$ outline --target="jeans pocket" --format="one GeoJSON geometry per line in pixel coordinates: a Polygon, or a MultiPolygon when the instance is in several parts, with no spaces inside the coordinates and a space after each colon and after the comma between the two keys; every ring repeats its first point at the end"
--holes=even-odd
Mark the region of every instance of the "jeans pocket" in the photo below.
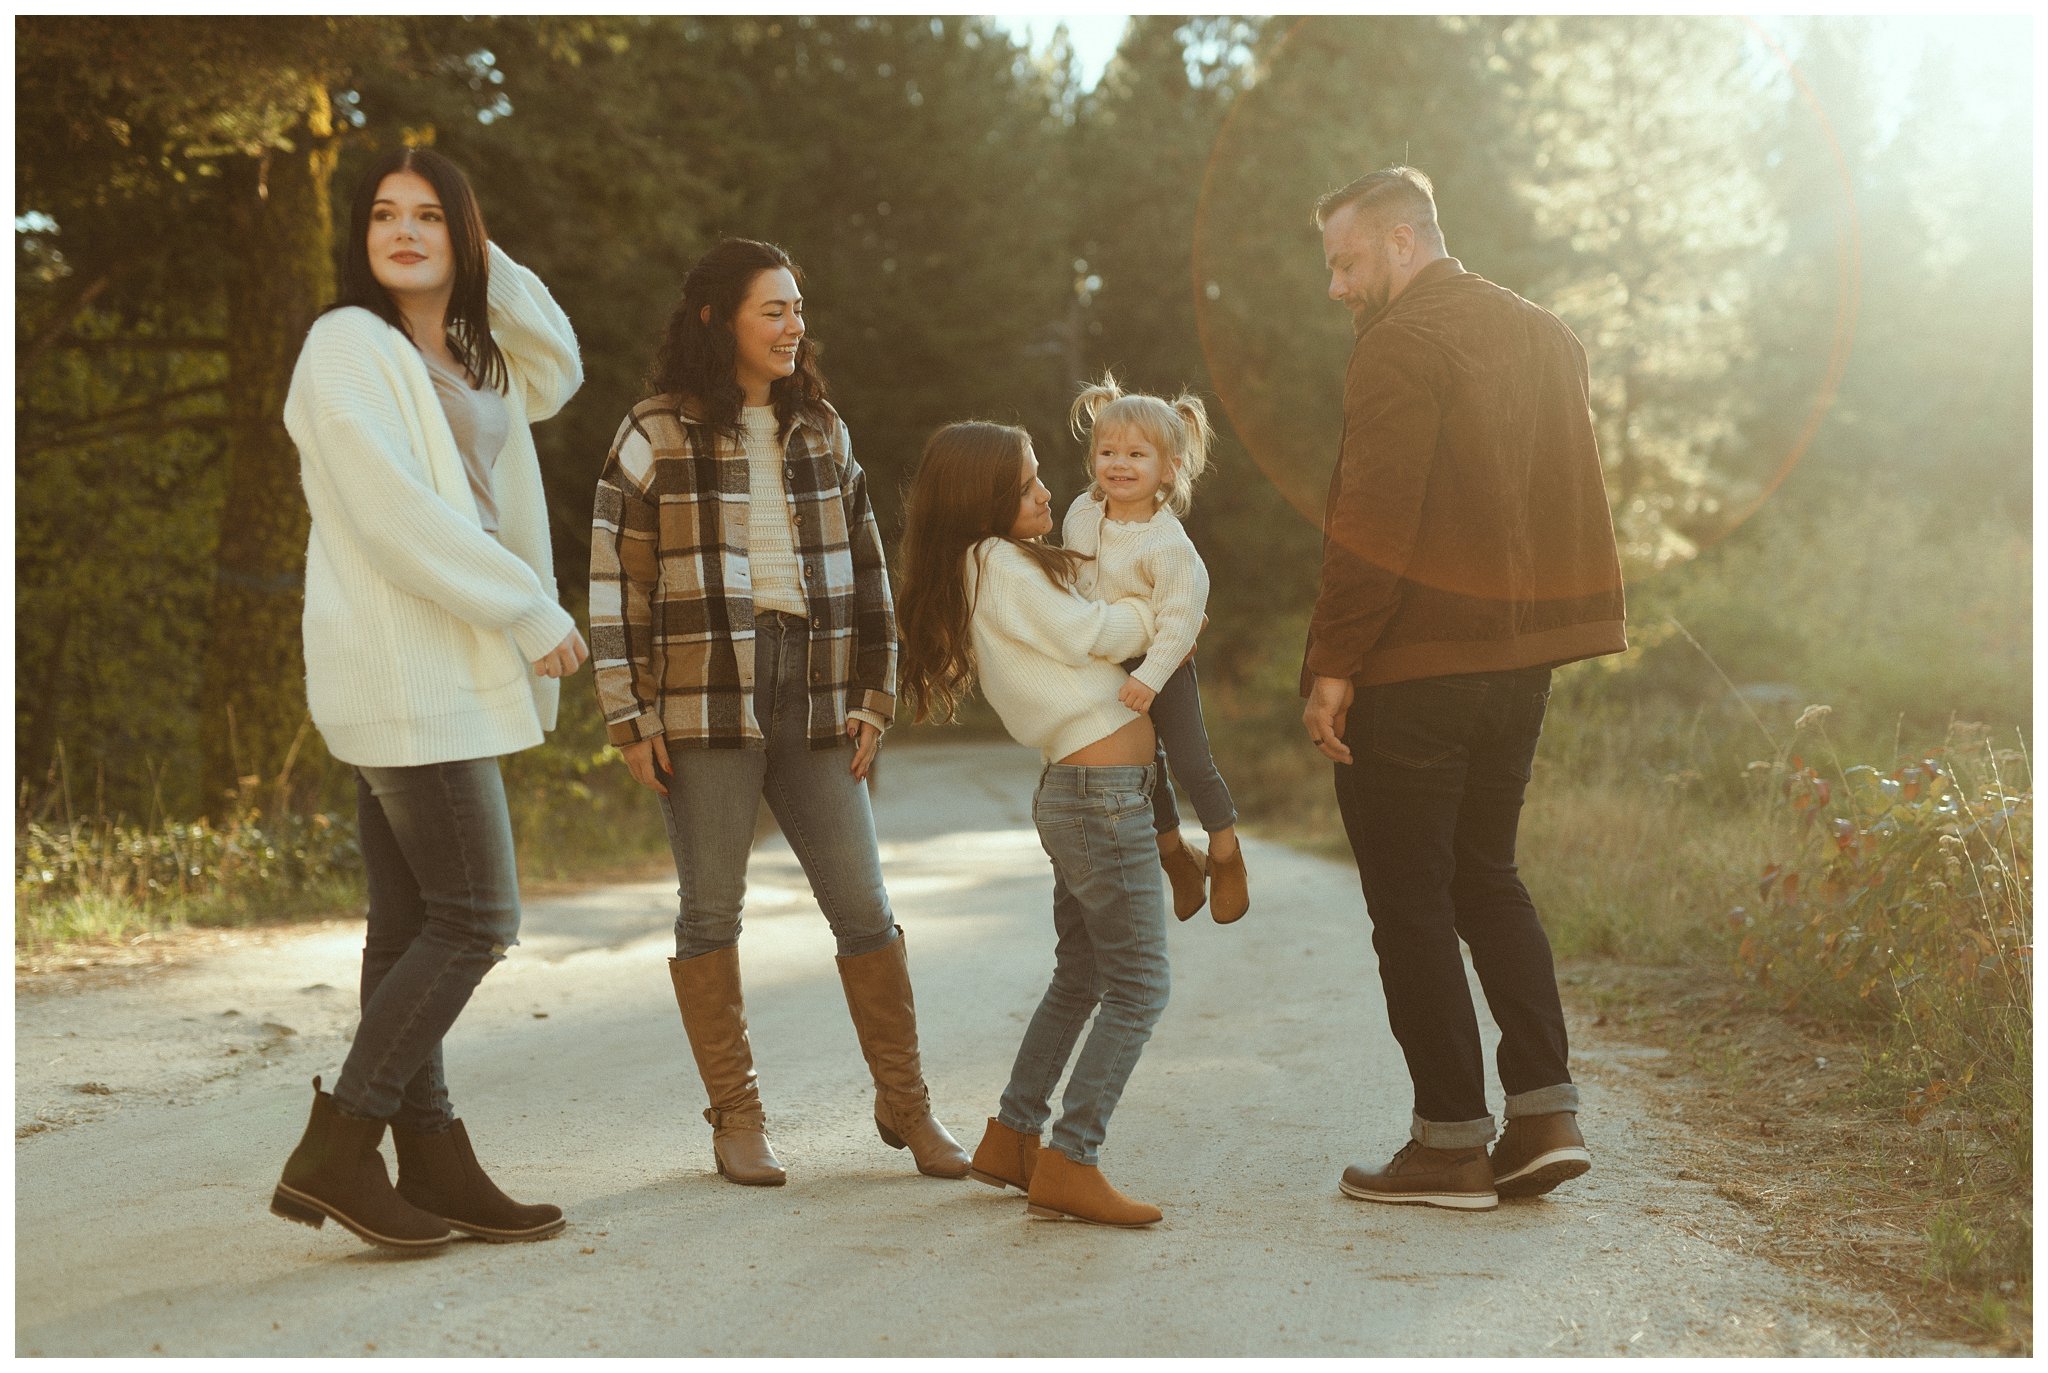
{"type": "Polygon", "coordinates": [[[1088,826],[1083,816],[1072,812],[1055,813],[1036,815],[1035,824],[1042,848],[1060,873],[1071,883],[1092,873],[1087,835],[1088,826]]]}
{"type": "Polygon", "coordinates": [[[1485,704],[1487,687],[1484,682],[1435,677],[1371,687],[1369,730],[1371,752],[1379,759],[1406,768],[1421,770],[1437,767],[1468,748],[1473,719],[1485,704]]]}

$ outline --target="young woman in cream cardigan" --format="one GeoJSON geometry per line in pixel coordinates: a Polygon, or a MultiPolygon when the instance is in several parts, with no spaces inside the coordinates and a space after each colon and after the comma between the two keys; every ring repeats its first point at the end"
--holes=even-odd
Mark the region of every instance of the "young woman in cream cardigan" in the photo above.
{"type": "Polygon", "coordinates": [[[370,892],[358,1029],[330,1096],[315,1082],[311,1119],[272,1196],[274,1213],[318,1228],[330,1216],[369,1243],[416,1251],[446,1244],[454,1230],[494,1241],[545,1239],[565,1225],[558,1207],[514,1203],[487,1178],[449,1101],[441,1043],[480,980],[516,940],[519,909],[511,827],[497,757],[538,744],[555,720],[559,679],[586,661],[587,647],[557,597],[541,478],[528,424],[553,416],[581,384],[573,329],[539,280],[488,241],[474,195],[459,169],[431,150],[398,149],[369,168],[355,195],[339,300],[309,331],[284,408],[311,513],[303,629],[309,708],[332,756],[356,768],[360,840],[370,892]],[[378,1146],[388,1124],[399,1167],[394,1189],[378,1146]]]}
{"type": "Polygon", "coordinates": [[[1009,426],[976,422],[948,425],[930,438],[912,485],[902,552],[902,682],[917,719],[950,718],[960,697],[976,682],[1015,740],[1039,751],[1046,764],[1032,802],[1033,820],[1053,868],[1052,922],[1057,941],[1053,975],[1020,1045],[1008,1084],[972,1160],[970,1177],[1027,1191],[1030,1216],[1122,1226],[1145,1226],[1162,1218],[1158,1207],[1125,1196],[1102,1176],[1097,1155],[1112,1112],[1168,997],[1164,888],[1152,829],[1155,739],[1151,718],[1120,703],[1124,661],[1145,655],[1156,629],[1150,604],[1138,596],[1106,604],[1085,599],[1074,587],[1082,556],[1042,543],[1054,521],[1028,433],[1009,426]],[[1039,1147],[1051,1099],[1091,1013],[1095,1016],[1069,1078],[1047,1148],[1039,1147]]]}

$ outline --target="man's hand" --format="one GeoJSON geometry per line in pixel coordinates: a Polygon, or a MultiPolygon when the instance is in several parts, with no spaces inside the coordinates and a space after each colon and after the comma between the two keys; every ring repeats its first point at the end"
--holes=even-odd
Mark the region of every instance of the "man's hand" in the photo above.
{"type": "Polygon", "coordinates": [[[847,720],[847,736],[856,744],[850,771],[855,780],[866,781],[878,750],[882,731],[869,722],[855,718],[847,720]]]}
{"type": "Polygon", "coordinates": [[[588,657],[587,647],[579,632],[573,627],[567,635],[553,650],[534,661],[534,670],[538,676],[556,678],[565,677],[575,672],[588,657]]]}
{"type": "Polygon", "coordinates": [[[1315,677],[1302,717],[1310,741],[1326,756],[1337,762],[1349,764],[1353,761],[1352,753],[1342,738],[1349,710],[1355,698],[1355,688],[1349,679],[1315,677]]]}
{"type": "Polygon", "coordinates": [[[1157,693],[1134,677],[1127,676],[1126,680],[1118,694],[1118,701],[1130,710],[1142,714],[1148,711],[1157,693]]]}
{"type": "Polygon", "coordinates": [[[637,783],[666,797],[669,793],[667,787],[661,783],[655,769],[657,761],[661,772],[673,776],[664,736],[658,735],[622,746],[620,750],[632,776],[637,783]]]}

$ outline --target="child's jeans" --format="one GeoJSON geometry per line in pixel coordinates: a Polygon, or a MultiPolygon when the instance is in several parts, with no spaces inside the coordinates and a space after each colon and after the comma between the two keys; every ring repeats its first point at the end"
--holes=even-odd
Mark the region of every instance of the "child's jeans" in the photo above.
{"type": "Polygon", "coordinates": [[[1054,975],[1024,1034],[996,1119],[1015,1131],[1036,1137],[1050,1115],[1050,1098],[1092,1013],[1095,1019],[1068,1080],[1049,1145],[1079,1163],[1095,1165],[1111,1114],[1169,996],[1163,877],[1147,823],[1155,777],[1151,766],[1080,766],[1056,764],[1046,767],[1033,800],[1033,817],[1054,871],[1053,920],[1057,941],[1054,975]]]}
{"type": "MultiPolygon", "coordinates": [[[[1166,834],[1179,828],[1180,818],[1166,774],[1170,764],[1172,781],[1186,791],[1205,832],[1213,833],[1233,826],[1238,820],[1231,795],[1214,762],[1203,718],[1194,659],[1190,658],[1171,675],[1155,698],[1149,711],[1159,746],[1155,762],[1160,772],[1153,799],[1155,833],[1166,834]]],[[[1128,672],[1136,669],[1143,660],[1133,660],[1123,665],[1128,672]]]]}

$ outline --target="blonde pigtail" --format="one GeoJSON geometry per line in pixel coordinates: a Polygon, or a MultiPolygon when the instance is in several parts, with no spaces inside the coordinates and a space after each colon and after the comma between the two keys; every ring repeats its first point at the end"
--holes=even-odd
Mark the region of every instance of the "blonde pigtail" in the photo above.
{"type": "Polygon", "coordinates": [[[1122,398],[1124,394],[1113,374],[1106,370],[1100,381],[1084,386],[1077,396],[1070,411],[1070,428],[1076,439],[1089,443],[1096,416],[1102,408],[1122,398]]]}

